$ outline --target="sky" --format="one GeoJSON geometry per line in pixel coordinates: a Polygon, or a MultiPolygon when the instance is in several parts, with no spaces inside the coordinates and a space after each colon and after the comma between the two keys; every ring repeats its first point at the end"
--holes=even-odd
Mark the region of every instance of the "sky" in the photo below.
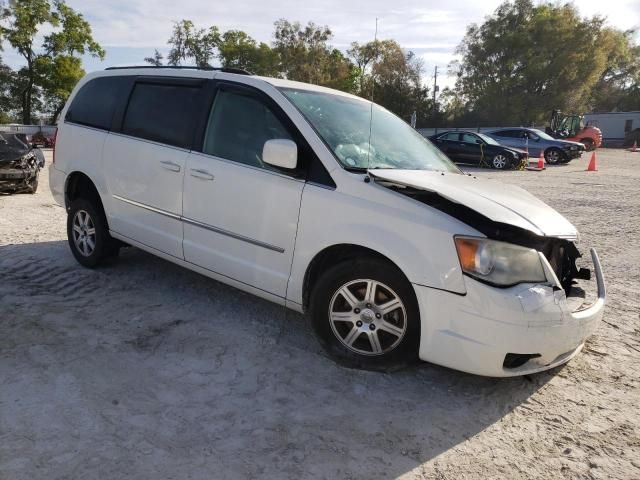
{"type": "MultiPolygon", "coordinates": [[[[455,57],[454,50],[464,36],[468,23],[480,23],[500,4],[502,0],[384,0],[326,0],[316,1],[262,0],[207,1],[203,0],[67,0],[68,4],[83,14],[92,26],[94,37],[106,50],[107,56],[103,62],[89,57],[83,58],[85,70],[92,71],[116,65],[142,64],[145,56],[151,56],[156,48],[165,54],[173,22],[183,19],[191,19],[199,27],[218,26],[221,31],[232,29],[244,30],[259,41],[272,42],[273,22],[280,18],[329,26],[334,34],[332,45],[345,51],[351,42],[367,42],[374,38],[376,19],[378,17],[378,39],[396,39],[404,49],[412,51],[423,58],[425,67],[425,82],[432,84],[434,67],[438,65],[440,86],[452,86],[453,78],[446,76],[446,67],[455,57]]],[[[640,28],[640,0],[581,0],[575,3],[583,16],[601,15],[606,17],[610,25],[622,29],[640,28]]],[[[1,54],[5,62],[14,68],[21,64],[20,58],[6,47],[1,54]]]]}

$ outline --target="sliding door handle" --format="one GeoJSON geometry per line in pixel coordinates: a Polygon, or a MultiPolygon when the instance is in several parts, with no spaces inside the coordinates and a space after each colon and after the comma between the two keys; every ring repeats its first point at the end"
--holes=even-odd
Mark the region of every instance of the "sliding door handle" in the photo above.
{"type": "Polygon", "coordinates": [[[209,172],[205,170],[199,169],[191,169],[190,171],[192,176],[200,179],[207,180],[211,181],[214,180],[214,175],[213,175],[209,172]]]}
{"type": "Polygon", "coordinates": [[[182,167],[178,164],[173,162],[167,161],[160,161],[162,167],[168,170],[175,172],[180,172],[182,167]]]}

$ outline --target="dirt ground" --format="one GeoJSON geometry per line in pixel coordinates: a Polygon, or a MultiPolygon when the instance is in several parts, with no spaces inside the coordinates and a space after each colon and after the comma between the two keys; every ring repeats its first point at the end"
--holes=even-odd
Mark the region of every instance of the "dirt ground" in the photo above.
{"type": "Polygon", "coordinates": [[[604,320],[583,352],[567,365],[542,374],[512,379],[481,378],[424,363],[399,372],[387,374],[348,370],[337,365],[323,354],[303,317],[134,249],[125,249],[120,257],[98,270],[83,269],[73,260],[66,242],[64,209],[54,205],[45,171],[36,195],[0,196],[0,479],[95,479],[378,478],[476,479],[481,478],[640,478],[640,154],[610,150],[598,151],[598,173],[585,172],[588,157],[538,173],[481,171],[477,174],[521,185],[563,213],[582,232],[582,251],[594,245],[600,254],[610,294],[604,320]]]}

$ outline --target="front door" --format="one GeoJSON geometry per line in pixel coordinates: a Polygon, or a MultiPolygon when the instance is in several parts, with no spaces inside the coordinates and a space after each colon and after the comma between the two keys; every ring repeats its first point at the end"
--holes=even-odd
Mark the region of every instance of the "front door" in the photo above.
{"type": "Polygon", "coordinates": [[[304,181],[262,162],[262,149],[267,140],[277,138],[293,139],[292,135],[274,113],[274,108],[259,93],[252,90],[227,85],[217,91],[206,129],[202,151],[189,153],[185,172],[183,201],[184,231],[184,254],[187,261],[275,295],[285,297],[292,260],[304,181]]]}

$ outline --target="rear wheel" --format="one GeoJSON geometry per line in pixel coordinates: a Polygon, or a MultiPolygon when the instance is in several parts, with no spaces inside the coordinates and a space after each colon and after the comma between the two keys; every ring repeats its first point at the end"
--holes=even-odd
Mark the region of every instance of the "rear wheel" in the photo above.
{"type": "Polygon", "coordinates": [[[314,328],[321,343],[330,355],[339,362],[349,367],[382,370],[404,366],[417,358],[420,332],[420,322],[418,306],[412,286],[397,268],[383,260],[363,258],[353,261],[344,262],[331,268],[320,277],[312,293],[310,309],[314,328]]]}
{"type": "Polygon", "coordinates": [[[564,159],[564,155],[562,151],[556,148],[551,148],[546,150],[544,156],[545,156],[545,160],[548,164],[552,165],[556,165],[564,159]]]}
{"type": "Polygon", "coordinates": [[[68,242],[73,255],[80,264],[86,267],[92,268],[97,266],[105,259],[117,254],[119,247],[118,242],[109,235],[106,219],[101,207],[95,205],[92,201],[79,197],[71,202],[68,214],[67,225],[68,242]]]}
{"type": "Polygon", "coordinates": [[[587,151],[591,151],[595,150],[595,142],[590,138],[585,138],[580,141],[585,147],[586,152],[587,151]]]}

